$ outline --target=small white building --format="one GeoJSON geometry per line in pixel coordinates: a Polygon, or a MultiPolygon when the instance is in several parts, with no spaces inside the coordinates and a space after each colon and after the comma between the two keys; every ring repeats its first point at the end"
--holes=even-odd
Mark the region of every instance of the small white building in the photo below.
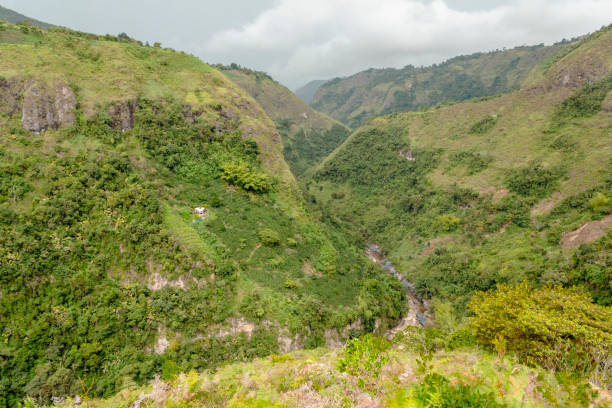
{"type": "Polygon", "coordinates": [[[196,216],[200,218],[206,217],[208,214],[208,209],[204,207],[196,207],[194,210],[196,216]]]}

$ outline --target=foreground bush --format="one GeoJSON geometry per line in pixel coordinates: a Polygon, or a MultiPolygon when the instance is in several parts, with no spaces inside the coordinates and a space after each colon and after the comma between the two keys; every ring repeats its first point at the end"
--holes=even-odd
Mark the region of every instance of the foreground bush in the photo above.
{"type": "Polygon", "coordinates": [[[576,361],[572,363],[568,359],[577,355],[597,365],[603,364],[610,359],[610,351],[612,347],[612,309],[594,304],[587,293],[578,288],[547,287],[535,289],[525,282],[515,285],[499,285],[497,290],[480,293],[474,296],[469,305],[474,315],[470,323],[478,341],[486,346],[495,346],[501,338],[505,339],[509,351],[513,351],[524,361],[531,363],[538,363],[553,369],[567,369],[576,368],[584,362],[576,361]],[[570,363],[575,367],[568,367],[570,363]]]}

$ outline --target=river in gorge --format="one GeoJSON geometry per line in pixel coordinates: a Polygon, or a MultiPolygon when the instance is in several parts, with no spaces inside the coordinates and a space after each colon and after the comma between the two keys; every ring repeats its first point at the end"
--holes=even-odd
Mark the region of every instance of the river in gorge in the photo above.
{"type": "Polygon", "coordinates": [[[406,294],[409,310],[405,317],[401,319],[398,325],[389,329],[385,334],[386,337],[391,338],[397,333],[403,330],[408,326],[425,327],[432,318],[430,311],[428,300],[424,299],[417,294],[414,283],[410,282],[398,272],[392,263],[385,257],[381,248],[377,244],[368,243],[366,250],[366,255],[373,261],[384,269],[388,273],[398,279],[406,290],[406,294]]]}

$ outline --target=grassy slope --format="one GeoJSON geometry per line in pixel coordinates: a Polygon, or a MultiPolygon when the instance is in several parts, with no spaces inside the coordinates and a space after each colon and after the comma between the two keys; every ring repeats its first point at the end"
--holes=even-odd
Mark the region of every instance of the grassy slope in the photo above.
{"type": "Polygon", "coordinates": [[[326,156],[345,140],[349,133],[349,129],[333,119],[310,108],[307,104],[285,87],[275,81],[265,74],[249,70],[232,69],[228,67],[222,67],[229,78],[249,93],[263,108],[268,116],[274,120],[283,140],[284,156],[296,176],[300,176],[326,156]]]}
{"type": "Polygon", "coordinates": [[[458,101],[506,92],[519,86],[534,66],[562,50],[562,45],[521,47],[508,50],[457,57],[435,66],[423,68],[408,67],[401,69],[370,69],[346,78],[332,80],[320,87],[311,102],[312,107],[333,117],[353,128],[358,127],[374,116],[403,111],[415,111],[424,106],[432,106],[445,101],[458,101]]]}
{"type": "Polygon", "coordinates": [[[30,18],[7,8],[0,6],[0,20],[2,20],[14,24],[20,24],[24,22],[24,21],[28,21],[34,25],[44,28],[49,28],[53,27],[53,25],[30,18]]]}
{"type": "MultiPolygon", "coordinates": [[[[399,339],[383,354],[387,360],[376,371],[379,377],[372,379],[367,371],[350,373],[339,368],[339,362],[345,357],[342,350],[331,351],[324,349],[297,352],[258,360],[247,364],[227,365],[215,373],[187,373],[154,382],[146,387],[129,387],[109,400],[92,400],[86,402],[88,408],[126,407],[138,400],[146,403],[183,408],[192,407],[344,407],[381,406],[393,408],[456,407],[534,407],[557,406],[576,407],[583,406],[576,389],[560,383],[551,373],[539,368],[527,367],[508,357],[501,359],[488,353],[473,349],[441,350],[435,352],[431,360],[418,353],[415,344],[399,339]],[[454,385],[442,391],[441,382],[447,382],[454,385]],[[365,386],[359,383],[367,378],[365,386]],[[460,390],[454,394],[451,398],[452,390],[460,390]],[[417,363],[421,358],[425,365],[417,363]],[[465,388],[461,389],[457,384],[463,384],[465,388]]],[[[74,400],[67,400],[61,407],[76,407],[74,400]]]]}
{"type": "MultiPolygon", "coordinates": [[[[17,78],[46,82],[65,81],[76,91],[79,104],[76,126],[33,136],[21,129],[20,116],[0,116],[0,153],[2,157],[0,192],[0,280],[0,321],[2,339],[0,349],[0,403],[14,404],[25,392],[41,398],[82,392],[80,380],[92,385],[90,395],[110,395],[132,381],[145,382],[167,366],[184,369],[212,367],[224,361],[246,359],[279,351],[281,336],[298,339],[297,345],[309,347],[325,344],[325,328],[341,327],[363,315],[397,314],[402,305],[399,288],[369,265],[363,255],[339,234],[324,230],[306,211],[283,155],[274,124],[252,98],[214,69],[187,54],[58,29],[41,31],[5,25],[0,33],[0,75],[3,80],[17,78]],[[278,186],[268,193],[256,194],[229,185],[221,179],[223,164],[236,161],[247,162],[253,172],[263,172],[278,186]],[[124,132],[111,128],[105,105],[137,97],[141,100],[134,127],[124,132]],[[399,295],[394,311],[382,312],[379,293],[375,305],[362,288],[373,277],[387,296],[399,295]],[[252,323],[250,335],[235,324],[229,335],[216,336],[235,319],[244,318],[252,323]],[[276,232],[280,240],[276,246],[262,246],[258,232],[266,229],[276,232]],[[210,205],[210,215],[203,223],[194,222],[192,208],[204,204],[210,205]],[[203,112],[193,124],[182,113],[187,105],[203,112]],[[169,339],[167,351],[159,355],[152,350],[162,339],[169,339]],[[315,274],[305,274],[302,265],[310,263],[315,274]]],[[[371,329],[375,321],[362,320],[371,329]]]]}
{"type": "Polygon", "coordinates": [[[588,203],[598,192],[612,199],[612,138],[611,133],[612,113],[600,94],[593,113],[581,114],[571,109],[565,114],[560,113],[562,102],[572,95],[582,98],[597,93],[579,88],[587,79],[609,90],[612,67],[612,30],[606,27],[533,71],[523,89],[503,96],[440,107],[423,113],[400,113],[374,119],[351,135],[348,140],[322,163],[309,186],[310,195],[327,213],[365,239],[375,240],[390,250],[391,259],[412,279],[423,294],[465,301],[475,289],[489,289],[497,282],[529,279],[536,283],[585,283],[599,303],[610,304],[612,300],[609,284],[612,267],[610,234],[586,247],[564,249],[559,238],[589,221],[603,219],[610,210],[610,205],[593,210],[588,203]],[[416,158],[411,162],[398,154],[410,150],[416,158]]]}

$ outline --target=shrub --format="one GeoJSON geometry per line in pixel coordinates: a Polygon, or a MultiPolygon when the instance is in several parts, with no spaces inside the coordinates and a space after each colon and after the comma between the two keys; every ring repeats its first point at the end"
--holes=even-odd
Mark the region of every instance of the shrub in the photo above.
{"type": "Polygon", "coordinates": [[[341,199],[345,197],[345,193],[343,192],[333,192],[331,195],[332,198],[335,199],[341,199]]]}
{"type": "Polygon", "coordinates": [[[602,103],[607,95],[608,91],[612,90],[612,76],[609,76],[593,84],[587,84],[560,104],[557,108],[554,118],[557,122],[567,119],[592,116],[601,110],[602,103]]]}
{"type": "Polygon", "coordinates": [[[561,170],[554,170],[546,169],[538,164],[533,164],[526,167],[512,170],[505,180],[507,187],[511,190],[521,195],[541,198],[552,192],[561,174],[561,170]]]}
{"type": "Polygon", "coordinates": [[[279,235],[276,231],[269,229],[266,228],[258,231],[258,236],[262,243],[263,244],[267,246],[277,246],[279,245],[281,240],[280,239],[279,235]]]}
{"type": "Polygon", "coordinates": [[[589,202],[589,207],[595,212],[599,212],[604,210],[608,207],[610,202],[608,198],[603,194],[599,192],[595,194],[595,195],[589,202]]]}
{"type": "Polygon", "coordinates": [[[453,231],[460,225],[461,221],[459,218],[452,214],[442,214],[436,218],[434,223],[437,230],[447,232],[453,231]]]}
{"type": "Polygon", "coordinates": [[[477,293],[469,303],[469,307],[474,314],[470,324],[478,341],[486,346],[493,347],[500,335],[507,340],[508,350],[513,351],[524,361],[529,363],[536,362],[555,369],[559,368],[568,349],[576,347],[594,356],[612,347],[612,309],[593,304],[589,295],[580,288],[545,287],[535,290],[526,282],[515,285],[500,284],[495,291],[477,293]]]}
{"type": "Polygon", "coordinates": [[[413,398],[428,407],[449,408],[468,408],[487,407],[489,408],[506,407],[506,404],[496,402],[496,397],[494,392],[483,392],[472,386],[460,382],[454,385],[448,379],[441,375],[435,373],[427,375],[421,383],[414,387],[413,398]]]}
{"type": "Polygon", "coordinates": [[[284,287],[287,289],[294,289],[298,287],[298,285],[297,281],[291,279],[284,281],[284,287]]]}
{"type": "Polygon", "coordinates": [[[498,119],[494,116],[490,115],[477,122],[470,128],[469,133],[474,134],[484,134],[491,130],[495,125],[498,119]]]}
{"type": "Polygon", "coordinates": [[[464,165],[468,171],[468,175],[473,175],[478,173],[482,171],[487,168],[492,161],[492,157],[488,156],[484,156],[478,153],[467,151],[461,151],[450,154],[449,159],[449,168],[453,168],[460,165],[464,165]]]}
{"type": "Polygon", "coordinates": [[[355,338],[348,341],[338,362],[338,368],[341,372],[345,372],[356,377],[360,388],[369,388],[379,376],[381,368],[387,363],[389,358],[386,352],[391,344],[385,338],[372,336],[370,333],[361,338],[355,338]]]}
{"type": "Polygon", "coordinates": [[[247,164],[243,163],[226,163],[221,166],[223,171],[222,178],[229,183],[242,188],[245,190],[260,193],[267,192],[270,188],[270,184],[266,175],[264,174],[256,173],[250,170],[247,164]]]}

